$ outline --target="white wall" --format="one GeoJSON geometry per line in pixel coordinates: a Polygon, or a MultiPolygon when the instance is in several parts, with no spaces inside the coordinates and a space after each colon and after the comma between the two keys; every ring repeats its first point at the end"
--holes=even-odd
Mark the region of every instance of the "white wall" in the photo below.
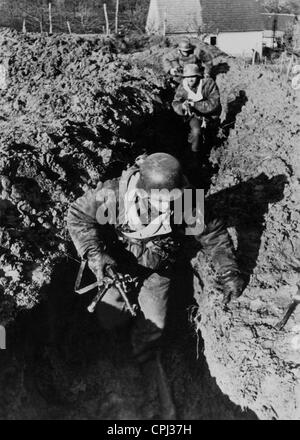
{"type": "Polygon", "coordinates": [[[230,55],[237,56],[241,56],[252,57],[252,49],[255,49],[261,55],[262,51],[262,47],[263,31],[256,31],[254,32],[237,32],[219,33],[217,36],[217,47],[221,50],[230,55]]]}
{"type": "Polygon", "coordinates": [[[158,33],[162,30],[160,21],[159,12],[156,0],[151,0],[148,13],[146,27],[146,32],[149,34],[158,33]]]}

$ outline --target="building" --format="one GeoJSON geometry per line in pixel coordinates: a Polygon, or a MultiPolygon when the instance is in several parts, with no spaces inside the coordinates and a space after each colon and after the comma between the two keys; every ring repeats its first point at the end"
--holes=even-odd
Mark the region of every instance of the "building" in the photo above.
{"type": "Polygon", "coordinates": [[[234,56],[252,56],[253,49],[262,54],[263,24],[260,1],[256,0],[150,0],[150,5],[147,20],[146,29],[148,33],[160,34],[170,36],[181,36],[186,35],[192,37],[202,35],[203,39],[210,44],[215,45],[224,52],[234,56]]]}
{"type": "Polygon", "coordinates": [[[295,31],[295,27],[297,23],[298,19],[295,14],[263,13],[264,32],[263,33],[263,44],[268,47],[272,48],[276,48],[282,44],[284,36],[288,34],[293,35],[295,31]]]}

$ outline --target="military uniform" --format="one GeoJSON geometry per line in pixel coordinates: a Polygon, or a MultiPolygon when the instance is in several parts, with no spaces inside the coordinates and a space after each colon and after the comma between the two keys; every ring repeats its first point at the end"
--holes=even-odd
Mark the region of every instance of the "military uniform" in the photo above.
{"type": "Polygon", "coordinates": [[[204,73],[206,76],[210,76],[213,63],[212,61],[212,57],[209,51],[197,46],[192,48],[194,49],[186,57],[178,48],[173,50],[169,53],[163,58],[163,68],[166,73],[170,73],[171,69],[176,68],[178,69],[178,83],[180,80],[180,72],[182,72],[185,65],[190,64],[197,64],[199,67],[204,69],[204,73]]]}
{"type": "Polygon", "coordinates": [[[189,141],[191,145],[191,150],[196,153],[200,152],[203,146],[202,144],[203,130],[207,131],[216,130],[218,125],[219,119],[221,112],[220,94],[217,86],[213,79],[209,78],[203,78],[193,91],[191,88],[192,95],[195,95],[193,109],[193,113],[190,115],[186,115],[182,104],[190,99],[188,88],[184,85],[184,78],[177,90],[172,105],[175,112],[181,116],[184,116],[190,127],[190,134],[189,141]],[[197,99],[197,93],[199,96],[197,99]]]}
{"type": "MultiPolygon", "coordinates": [[[[134,322],[132,330],[132,343],[134,353],[140,360],[151,356],[158,343],[166,324],[167,307],[174,262],[182,240],[184,232],[183,226],[173,224],[171,211],[170,229],[162,229],[142,238],[136,238],[130,228],[122,210],[126,210],[126,205],[122,201],[126,200],[126,195],[131,181],[140,175],[140,167],[137,165],[124,172],[120,178],[99,183],[96,189],[87,192],[70,206],[67,219],[68,229],[80,257],[89,259],[96,254],[100,255],[104,252],[112,256],[118,262],[118,270],[139,276],[140,284],[132,299],[138,302],[140,311],[134,322]],[[116,206],[117,218],[113,218],[111,205],[118,201],[116,206]],[[107,216],[108,224],[102,224],[103,216],[107,216]],[[116,194],[111,199],[108,194],[116,194]]],[[[211,218],[207,214],[205,223],[196,222],[190,231],[194,232],[195,238],[201,247],[209,253],[218,273],[224,273],[230,271],[237,271],[237,266],[228,232],[219,220],[211,218]]],[[[123,301],[118,292],[112,288],[98,305],[96,311],[100,322],[102,326],[109,329],[126,323],[132,318],[126,309],[123,301]]]]}

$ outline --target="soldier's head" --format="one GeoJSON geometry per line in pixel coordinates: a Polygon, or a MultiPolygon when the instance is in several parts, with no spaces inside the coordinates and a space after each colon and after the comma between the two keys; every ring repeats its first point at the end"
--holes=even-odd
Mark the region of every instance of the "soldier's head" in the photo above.
{"type": "Polygon", "coordinates": [[[197,64],[186,64],[184,67],[183,75],[182,75],[185,80],[186,78],[187,84],[188,82],[189,87],[193,87],[199,84],[200,80],[203,76],[203,73],[197,64]]]}
{"type": "Polygon", "coordinates": [[[195,48],[191,43],[189,39],[188,38],[184,38],[186,39],[181,40],[179,44],[179,49],[180,53],[184,56],[188,56],[188,55],[192,54],[195,48]]]}
{"type": "Polygon", "coordinates": [[[184,177],[181,166],[178,160],[171,155],[164,153],[156,153],[148,156],[140,165],[140,178],[137,186],[150,200],[153,205],[159,204],[165,206],[173,200],[181,195],[184,184],[184,177]]]}

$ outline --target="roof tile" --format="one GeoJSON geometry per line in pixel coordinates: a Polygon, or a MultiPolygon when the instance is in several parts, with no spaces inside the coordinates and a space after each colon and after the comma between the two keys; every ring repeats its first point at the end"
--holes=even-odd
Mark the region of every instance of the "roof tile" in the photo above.
{"type": "Polygon", "coordinates": [[[201,0],[203,20],[208,28],[208,31],[220,32],[253,31],[263,30],[263,21],[261,15],[261,3],[257,0],[201,0]]]}
{"type": "Polygon", "coordinates": [[[263,22],[261,14],[261,5],[259,0],[156,0],[158,7],[162,27],[166,16],[167,29],[167,33],[190,33],[198,32],[200,29],[205,32],[217,33],[215,32],[253,31],[263,30],[263,22]]]}

